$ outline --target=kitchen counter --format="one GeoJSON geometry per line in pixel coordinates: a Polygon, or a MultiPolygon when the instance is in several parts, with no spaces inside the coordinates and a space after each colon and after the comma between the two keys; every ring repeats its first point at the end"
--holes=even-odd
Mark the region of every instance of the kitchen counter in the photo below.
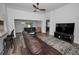
{"type": "Polygon", "coordinates": [[[7,37],[8,33],[6,32],[2,32],[1,30],[0,35],[0,54],[2,54],[3,48],[3,40],[7,37]]]}
{"type": "Polygon", "coordinates": [[[7,33],[8,32],[0,32],[0,38],[4,37],[7,33]]]}

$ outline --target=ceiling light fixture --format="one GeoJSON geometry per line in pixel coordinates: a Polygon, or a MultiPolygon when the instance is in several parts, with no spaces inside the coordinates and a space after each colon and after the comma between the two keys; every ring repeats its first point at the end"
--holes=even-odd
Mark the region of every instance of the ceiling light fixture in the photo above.
{"type": "Polygon", "coordinates": [[[39,10],[40,9],[37,9],[37,13],[39,10]]]}

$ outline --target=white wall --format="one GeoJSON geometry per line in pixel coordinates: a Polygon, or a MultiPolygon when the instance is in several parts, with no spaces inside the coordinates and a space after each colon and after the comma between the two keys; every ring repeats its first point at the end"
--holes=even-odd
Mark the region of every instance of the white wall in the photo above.
{"type": "Polygon", "coordinates": [[[49,14],[52,12],[49,12],[45,13],[45,16],[46,20],[49,20],[51,15],[49,14]]]}
{"type": "Polygon", "coordinates": [[[15,21],[15,29],[16,33],[21,32],[22,32],[24,28],[24,27],[27,25],[23,24],[20,23],[25,21],[15,21]]]}
{"type": "Polygon", "coordinates": [[[41,27],[42,25],[41,21],[33,21],[32,24],[33,27],[41,27]]]}
{"type": "Polygon", "coordinates": [[[32,12],[27,12],[19,10],[7,8],[8,16],[8,25],[9,33],[13,30],[11,29],[15,29],[15,26],[14,19],[23,19],[28,20],[26,19],[31,20],[41,20],[42,21],[42,25],[41,28],[42,26],[42,31],[44,34],[45,30],[45,20],[44,22],[45,18],[45,16],[46,15],[42,14],[38,13],[40,14],[32,12]]]}
{"type": "Polygon", "coordinates": [[[1,3],[3,4],[0,4],[0,17],[1,19],[0,20],[3,20],[4,22],[4,31],[7,32],[7,14],[6,10],[7,12],[6,8],[7,9],[5,5],[6,4],[1,3]]]}
{"type": "Polygon", "coordinates": [[[54,35],[55,29],[56,25],[55,27],[56,23],[73,23],[74,21],[75,25],[74,36],[74,42],[79,44],[79,4],[75,3],[77,4],[73,3],[75,4],[69,4],[65,6],[54,11],[52,11],[50,15],[51,15],[50,18],[50,35],[54,35]]]}
{"type": "MultiPolygon", "coordinates": [[[[5,4],[1,3],[3,4],[0,4],[0,16],[1,18],[4,22],[4,35],[7,31],[7,11],[6,13],[7,10],[5,4]]],[[[1,37],[0,38],[0,54],[3,49],[3,39],[7,36],[5,35],[1,37]]],[[[1,36],[1,35],[0,34],[0,36],[1,36]]]]}

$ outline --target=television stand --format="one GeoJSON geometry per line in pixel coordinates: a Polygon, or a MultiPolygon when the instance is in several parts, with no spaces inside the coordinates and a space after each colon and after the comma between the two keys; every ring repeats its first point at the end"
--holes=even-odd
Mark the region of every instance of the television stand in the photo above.
{"type": "Polygon", "coordinates": [[[54,37],[59,38],[57,39],[61,39],[68,42],[73,43],[74,37],[74,35],[70,35],[65,33],[59,32],[54,32],[54,37]]]}

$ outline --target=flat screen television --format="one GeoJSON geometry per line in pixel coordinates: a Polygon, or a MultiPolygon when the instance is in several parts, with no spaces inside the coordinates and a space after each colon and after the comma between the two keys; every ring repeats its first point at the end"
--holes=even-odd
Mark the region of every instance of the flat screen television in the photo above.
{"type": "Polygon", "coordinates": [[[56,26],[56,32],[59,32],[67,34],[73,35],[74,31],[74,27],[75,23],[57,23],[56,26]]]}

